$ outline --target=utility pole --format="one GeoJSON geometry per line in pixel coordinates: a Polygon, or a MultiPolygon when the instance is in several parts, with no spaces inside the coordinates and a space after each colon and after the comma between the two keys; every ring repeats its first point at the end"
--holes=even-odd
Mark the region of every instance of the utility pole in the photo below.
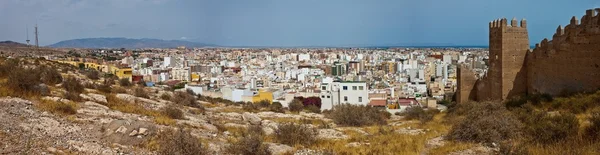
{"type": "Polygon", "coordinates": [[[35,42],[36,48],[39,48],[39,44],[38,35],[39,35],[37,23],[35,27],[35,33],[34,31],[35,35],[35,42]]]}

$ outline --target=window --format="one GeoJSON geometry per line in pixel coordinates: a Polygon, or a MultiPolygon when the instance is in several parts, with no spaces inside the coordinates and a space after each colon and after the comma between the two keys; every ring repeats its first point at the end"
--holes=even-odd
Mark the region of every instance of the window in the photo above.
{"type": "Polygon", "coordinates": [[[348,102],[346,101],[348,101],[348,97],[346,96],[344,96],[344,101],[348,102]]]}
{"type": "Polygon", "coordinates": [[[321,95],[321,98],[325,98],[324,94],[322,97],[321,95]]]}
{"type": "Polygon", "coordinates": [[[357,90],[357,86],[352,86],[353,91],[354,90],[357,90]]]}
{"type": "Polygon", "coordinates": [[[343,90],[348,90],[348,86],[343,86],[343,90]]]}
{"type": "Polygon", "coordinates": [[[330,98],[330,96],[327,96],[327,98],[330,98]]]}
{"type": "Polygon", "coordinates": [[[362,97],[358,97],[358,102],[362,102],[362,97]]]}
{"type": "Polygon", "coordinates": [[[364,86],[359,86],[359,90],[364,90],[364,86]]]}
{"type": "Polygon", "coordinates": [[[326,86],[322,86],[322,90],[326,90],[326,86]]]}

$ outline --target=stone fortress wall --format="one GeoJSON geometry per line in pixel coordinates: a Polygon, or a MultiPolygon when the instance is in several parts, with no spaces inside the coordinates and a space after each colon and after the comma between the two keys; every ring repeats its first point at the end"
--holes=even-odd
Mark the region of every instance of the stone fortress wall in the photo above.
{"type": "Polygon", "coordinates": [[[478,79],[469,66],[462,65],[458,66],[458,87],[456,97],[458,103],[466,102],[470,100],[480,101],[487,100],[504,100],[512,97],[530,94],[541,94],[560,95],[566,93],[572,93],[598,90],[600,86],[600,9],[586,10],[586,15],[582,17],[580,24],[576,17],[571,18],[571,23],[564,28],[559,26],[551,41],[545,39],[532,50],[529,49],[529,40],[527,30],[527,22],[523,19],[518,26],[516,19],[512,19],[510,25],[505,18],[490,22],[489,49],[489,64],[487,73],[482,77],[478,79]]]}
{"type": "Polygon", "coordinates": [[[599,16],[600,8],[597,8],[595,14],[594,10],[587,10],[585,15],[581,19],[581,24],[576,17],[572,17],[570,24],[564,27],[558,26],[557,31],[553,36],[552,40],[544,39],[530,52],[527,53],[528,83],[528,93],[532,94],[537,93],[546,93],[552,95],[557,95],[588,91],[596,91],[600,86],[600,14],[599,16]]]}

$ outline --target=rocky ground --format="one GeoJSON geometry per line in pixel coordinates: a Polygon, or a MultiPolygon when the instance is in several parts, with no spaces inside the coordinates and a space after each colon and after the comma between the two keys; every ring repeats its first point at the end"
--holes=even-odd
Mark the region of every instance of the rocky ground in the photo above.
{"type": "MultiPolygon", "coordinates": [[[[183,127],[191,129],[192,136],[202,139],[213,154],[225,154],[223,150],[229,143],[230,139],[236,136],[235,129],[242,129],[252,125],[260,125],[267,136],[271,135],[276,131],[279,124],[285,122],[305,122],[309,126],[317,130],[317,138],[321,140],[335,141],[340,140],[354,140],[344,145],[349,148],[368,147],[375,144],[368,142],[355,141],[356,136],[369,136],[373,133],[366,128],[337,126],[331,119],[326,118],[321,114],[301,112],[297,114],[265,111],[259,112],[246,112],[239,106],[226,106],[222,104],[201,103],[206,107],[205,113],[195,113],[198,109],[190,107],[182,107],[185,114],[184,119],[179,119],[172,125],[162,125],[158,123],[150,116],[131,113],[125,113],[105,106],[108,97],[95,90],[89,89],[80,95],[84,101],[76,102],[77,106],[76,114],[63,116],[38,109],[36,105],[45,100],[50,100],[56,102],[73,102],[62,98],[57,94],[30,100],[11,97],[0,98],[0,139],[0,154],[157,154],[147,146],[151,139],[165,129],[183,127]]],[[[124,93],[114,95],[120,99],[127,102],[139,104],[148,109],[157,110],[163,107],[172,105],[171,101],[160,99],[160,94],[173,92],[161,90],[157,88],[147,88],[151,98],[142,98],[124,93]]],[[[267,141],[267,145],[272,153],[277,154],[291,153],[296,154],[327,154],[323,150],[285,145],[271,141],[267,141]]],[[[394,133],[415,136],[433,132],[426,128],[417,128],[406,125],[412,122],[404,121],[398,116],[393,116],[389,124],[394,133]]],[[[484,146],[477,146],[470,149],[457,151],[451,154],[490,154],[494,151],[484,146]]],[[[429,150],[444,146],[444,137],[437,137],[426,141],[424,155],[429,150]]]]}

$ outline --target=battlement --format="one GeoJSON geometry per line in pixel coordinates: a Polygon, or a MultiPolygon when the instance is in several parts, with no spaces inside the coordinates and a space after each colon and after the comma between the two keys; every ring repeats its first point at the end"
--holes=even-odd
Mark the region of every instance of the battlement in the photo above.
{"type": "Polygon", "coordinates": [[[586,39],[579,39],[587,36],[588,35],[596,35],[600,34],[600,8],[586,10],[585,15],[579,20],[575,15],[570,19],[570,23],[563,28],[561,25],[558,26],[555,33],[552,38],[552,41],[545,38],[539,43],[535,45],[535,47],[532,52],[532,58],[539,58],[537,53],[540,53],[540,51],[543,51],[544,56],[548,56],[549,52],[546,51],[558,51],[559,45],[564,43],[577,44],[589,44],[590,41],[586,39]]]}
{"type": "Polygon", "coordinates": [[[502,18],[500,19],[499,19],[489,22],[489,26],[490,30],[498,28],[514,28],[518,27],[523,28],[527,28],[527,23],[525,19],[523,19],[520,21],[520,25],[517,24],[519,24],[516,18],[513,18],[509,26],[508,21],[506,18],[502,18]]]}

